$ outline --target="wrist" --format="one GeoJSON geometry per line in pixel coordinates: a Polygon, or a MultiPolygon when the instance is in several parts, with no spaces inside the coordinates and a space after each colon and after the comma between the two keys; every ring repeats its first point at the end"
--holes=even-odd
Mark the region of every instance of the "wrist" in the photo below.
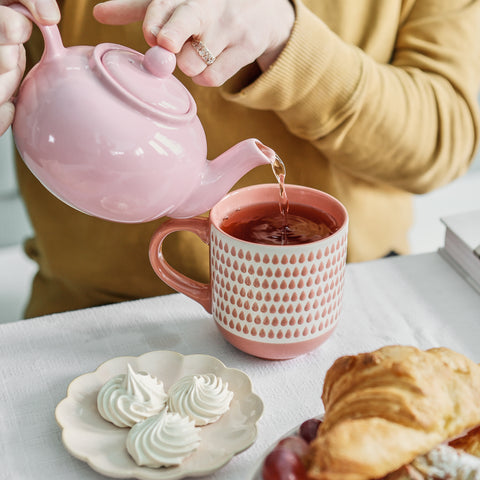
{"type": "Polygon", "coordinates": [[[257,58],[257,63],[262,71],[266,71],[275,61],[284,49],[290,37],[295,21],[295,11],[293,2],[289,0],[286,0],[283,4],[282,14],[277,17],[282,19],[277,20],[279,27],[271,47],[266,50],[262,55],[257,58]]]}

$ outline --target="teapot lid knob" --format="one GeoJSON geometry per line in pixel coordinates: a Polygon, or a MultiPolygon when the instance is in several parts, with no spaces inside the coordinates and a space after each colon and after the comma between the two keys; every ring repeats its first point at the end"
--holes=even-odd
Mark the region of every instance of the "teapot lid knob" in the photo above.
{"type": "Polygon", "coordinates": [[[176,65],[176,59],[175,54],[159,46],[152,47],[145,53],[142,64],[149,72],[158,77],[163,78],[167,77],[173,73],[176,65]]]}

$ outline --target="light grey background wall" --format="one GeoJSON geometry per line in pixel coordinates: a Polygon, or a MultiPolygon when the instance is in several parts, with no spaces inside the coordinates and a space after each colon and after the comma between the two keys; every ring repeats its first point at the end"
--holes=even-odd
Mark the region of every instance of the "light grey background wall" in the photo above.
{"type": "Polygon", "coordinates": [[[0,240],[0,247],[7,246],[19,243],[27,236],[31,234],[31,227],[19,194],[15,177],[14,154],[14,147],[11,132],[10,130],[0,138],[0,240]]]}

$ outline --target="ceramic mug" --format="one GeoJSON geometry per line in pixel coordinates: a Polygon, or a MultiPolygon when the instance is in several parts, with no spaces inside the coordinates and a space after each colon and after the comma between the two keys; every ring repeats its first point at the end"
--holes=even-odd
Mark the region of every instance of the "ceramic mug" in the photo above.
{"type": "Polygon", "coordinates": [[[348,215],[344,206],[332,196],[318,190],[296,185],[287,185],[286,190],[290,204],[309,205],[328,213],[335,219],[339,229],[326,238],[308,243],[289,245],[273,245],[254,243],[236,238],[226,233],[221,226],[224,218],[241,208],[263,203],[279,201],[279,186],[275,184],[263,184],[232,191],[212,208],[208,218],[204,217],[166,221],[153,235],[149,249],[150,262],[157,275],[166,283],[179,292],[183,293],[200,303],[213,317],[219,330],[232,345],[249,354],[265,359],[288,359],[310,351],[322,344],[332,333],[337,324],[341,311],[347,248],[348,215]],[[192,231],[209,246],[210,264],[210,283],[204,284],[187,277],[170,266],[162,254],[162,242],[170,233],[182,230],[192,231]]]}

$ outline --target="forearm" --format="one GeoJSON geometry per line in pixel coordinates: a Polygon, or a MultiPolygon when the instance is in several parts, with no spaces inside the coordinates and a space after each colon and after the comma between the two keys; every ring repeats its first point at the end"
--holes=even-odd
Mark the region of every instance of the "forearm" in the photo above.
{"type": "Polygon", "coordinates": [[[225,94],[227,98],[250,108],[275,111],[293,134],[311,142],[333,162],[361,177],[390,184],[412,192],[424,192],[448,181],[465,171],[474,153],[478,132],[476,92],[479,84],[480,10],[478,3],[465,7],[457,0],[448,9],[437,13],[413,10],[398,36],[391,64],[378,63],[360,49],[343,41],[318,18],[297,2],[297,20],[289,42],[275,64],[253,83],[241,89],[233,82],[225,94]],[[438,28],[442,36],[433,40],[431,36],[438,28]],[[425,21],[430,22],[426,30],[425,21]]]}

